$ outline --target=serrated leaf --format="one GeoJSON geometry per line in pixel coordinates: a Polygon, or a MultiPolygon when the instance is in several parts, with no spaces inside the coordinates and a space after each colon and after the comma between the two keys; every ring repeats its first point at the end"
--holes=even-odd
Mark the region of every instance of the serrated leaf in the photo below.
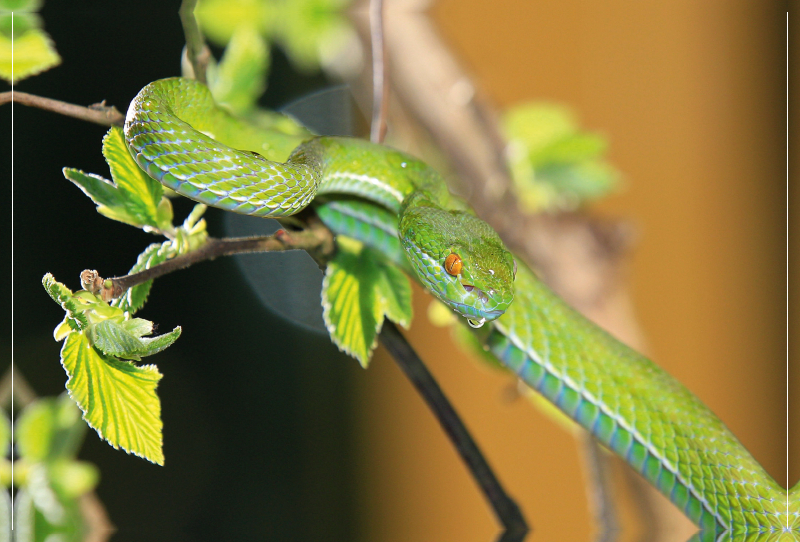
{"type": "Polygon", "coordinates": [[[341,350],[356,358],[366,368],[376,343],[377,335],[382,326],[384,315],[404,326],[409,326],[411,317],[411,289],[407,278],[398,270],[380,260],[376,253],[354,240],[340,235],[337,239],[338,249],[337,254],[327,267],[322,289],[323,318],[333,341],[341,350]]]}
{"type": "Polygon", "coordinates": [[[31,28],[18,38],[15,36],[13,43],[13,67],[12,63],[12,39],[0,33],[0,78],[15,84],[24,79],[42,72],[60,64],[61,59],[53,46],[52,40],[43,30],[36,28],[31,28]]]}
{"type": "Polygon", "coordinates": [[[68,335],[61,352],[62,363],[69,377],[66,386],[70,395],[80,408],[87,423],[114,448],[120,448],[163,466],[161,407],[155,391],[161,376],[156,367],[151,365],[139,367],[130,362],[119,361],[102,354],[92,346],[87,337],[79,332],[68,335]]]}
{"type": "Polygon", "coordinates": [[[376,294],[376,285],[381,276],[375,263],[356,241],[347,242],[341,236],[338,240],[338,250],[334,259],[328,263],[322,287],[323,318],[333,341],[341,350],[356,358],[363,367],[367,366],[376,342],[377,334],[382,326],[383,310],[381,300],[376,294]]]}
{"type": "Polygon", "coordinates": [[[140,360],[138,353],[143,346],[140,340],[135,336],[129,333],[121,326],[112,320],[105,320],[87,327],[85,332],[87,337],[93,346],[105,354],[122,358],[140,360]]]}
{"type": "MultiPolygon", "coordinates": [[[[56,281],[49,272],[43,278],[43,285],[50,296],[57,303],[66,311],[66,320],[72,329],[79,331],[89,325],[89,320],[73,298],[72,291],[62,284],[56,281]]],[[[59,335],[64,336],[63,321],[56,329],[59,335]]]]}
{"type": "Polygon", "coordinates": [[[247,24],[236,28],[222,58],[215,71],[213,80],[209,86],[216,102],[225,105],[238,115],[243,115],[253,108],[258,98],[264,91],[266,87],[266,76],[269,64],[269,50],[264,40],[253,25],[247,24]]]}
{"type": "Polygon", "coordinates": [[[174,343],[180,335],[181,331],[180,327],[175,328],[172,332],[151,338],[140,338],[127,330],[125,326],[114,320],[109,319],[90,326],[86,330],[86,335],[91,343],[96,348],[106,355],[136,360],[162,351],[174,343]]]}
{"type": "Polygon", "coordinates": [[[127,213],[138,218],[143,225],[148,225],[154,228],[163,230],[171,226],[171,215],[167,224],[159,220],[159,206],[163,193],[162,185],[157,181],[149,177],[138,165],[132,157],[126,146],[122,129],[118,127],[112,127],[103,139],[103,154],[110,168],[113,182],[124,197],[124,207],[127,213]]]}
{"type": "Polygon", "coordinates": [[[87,173],[77,169],[64,167],[62,170],[64,176],[75,184],[94,202],[99,206],[112,207],[119,207],[125,204],[125,197],[112,182],[98,175],[87,173]]]}
{"type": "Polygon", "coordinates": [[[390,320],[408,329],[411,322],[413,313],[412,306],[412,292],[410,282],[407,276],[397,267],[381,262],[379,266],[381,277],[376,286],[379,294],[383,301],[383,311],[390,320]]]}
{"type": "Polygon", "coordinates": [[[143,357],[149,356],[160,352],[172,345],[179,337],[183,329],[179,326],[170,332],[165,334],[150,338],[143,338],[141,340],[144,345],[144,350],[139,355],[143,357]]]}
{"type": "Polygon", "coordinates": [[[127,192],[103,177],[72,168],[63,168],[63,175],[81,189],[97,206],[97,211],[108,218],[139,228],[147,226],[159,229],[171,228],[172,212],[171,204],[167,198],[163,198],[155,210],[155,214],[151,216],[149,211],[142,211],[143,207],[135,202],[127,192]]]}
{"type": "Polygon", "coordinates": [[[151,334],[154,327],[153,322],[139,318],[134,318],[124,321],[120,324],[125,330],[136,337],[142,338],[142,336],[151,334]]]}

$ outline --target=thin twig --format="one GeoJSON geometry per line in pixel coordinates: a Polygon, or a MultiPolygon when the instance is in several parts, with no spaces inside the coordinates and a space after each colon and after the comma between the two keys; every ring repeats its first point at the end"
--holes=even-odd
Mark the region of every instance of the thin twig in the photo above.
{"type": "Polygon", "coordinates": [[[186,41],[186,54],[192,67],[195,79],[203,84],[207,83],[206,71],[211,55],[210,50],[206,44],[202,33],[196,20],[194,12],[196,6],[197,0],[183,0],[179,12],[183,28],[186,41]]]}
{"type": "Polygon", "coordinates": [[[580,437],[583,441],[582,449],[588,478],[587,489],[590,504],[597,528],[597,533],[595,537],[595,542],[614,542],[619,539],[620,529],[610,476],[610,466],[609,459],[593,436],[582,429],[580,437]]]}
{"type": "Polygon", "coordinates": [[[503,542],[522,541],[529,530],[527,524],[518,506],[507,494],[460,418],[425,365],[394,324],[385,320],[380,336],[380,341],[392,356],[435,414],[440,424],[469,468],[483,493],[492,506],[497,517],[505,529],[498,541],[503,542]]]}
{"type": "Polygon", "coordinates": [[[202,247],[139,272],[124,276],[105,279],[100,278],[96,271],[86,270],[81,273],[81,282],[85,288],[100,296],[107,301],[118,297],[132,287],[203,261],[212,260],[218,257],[244,253],[265,252],[276,252],[300,249],[305,250],[323,267],[334,253],[334,239],[332,234],[320,221],[313,221],[306,229],[293,232],[281,229],[269,236],[240,238],[210,238],[202,247]]]}
{"type": "Polygon", "coordinates": [[[377,143],[382,143],[386,134],[387,126],[386,120],[387,108],[388,84],[386,67],[386,57],[384,49],[383,6],[383,0],[371,0],[369,9],[372,52],[373,98],[373,104],[370,140],[377,143]]]}
{"type": "MultiPolygon", "coordinates": [[[[104,102],[85,107],[18,91],[13,92],[13,102],[46,110],[82,120],[106,126],[123,126],[126,117],[113,106],[106,106],[104,102]]],[[[12,91],[0,93],[0,105],[12,102],[12,91]]]]}

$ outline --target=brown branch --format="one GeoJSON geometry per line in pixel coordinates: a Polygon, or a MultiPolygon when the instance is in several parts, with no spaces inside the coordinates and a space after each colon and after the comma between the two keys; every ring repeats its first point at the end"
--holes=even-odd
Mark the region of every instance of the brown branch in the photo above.
{"type": "Polygon", "coordinates": [[[113,106],[106,106],[104,101],[87,107],[81,106],[17,91],[0,93],[0,105],[13,101],[24,105],[34,107],[105,126],[123,126],[126,117],[113,106]]]}
{"type": "Polygon", "coordinates": [[[372,53],[373,95],[373,104],[370,140],[376,143],[383,143],[387,129],[386,118],[387,114],[388,80],[386,68],[386,57],[384,49],[383,0],[371,0],[369,10],[372,53]]]}
{"type": "Polygon", "coordinates": [[[211,57],[211,51],[206,44],[202,33],[196,20],[194,13],[197,1],[195,0],[183,0],[179,12],[183,28],[186,41],[186,55],[192,67],[194,78],[203,84],[207,84],[206,70],[211,57]]]}
{"type": "Polygon", "coordinates": [[[105,279],[101,278],[95,270],[84,270],[81,274],[81,282],[84,288],[99,296],[106,301],[119,297],[132,287],[203,261],[212,260],[218,257],[244,253],[267,252],[277,252],[291,250],[306,250],[322,268],[335,251],[333,234],[320,221],[311,221],[307,229],[291,232],[281,229],[269,236],[241,238],[209,238],[205,244],[196,250],[169,260],[139,272],[124,276],[105,279]]]}

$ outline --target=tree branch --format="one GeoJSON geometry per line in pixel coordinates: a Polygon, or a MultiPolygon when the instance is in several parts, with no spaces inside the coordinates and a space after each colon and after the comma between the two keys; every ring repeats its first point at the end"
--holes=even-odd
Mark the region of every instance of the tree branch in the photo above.
{"type": "Polygon", "coordinates": [[[460,418],[423,362],[393,323],[386,320],[379,337],[381,342],[389,352],[437,417],[438,421],[468,467],[484,495],[491,504],[498,519],[506,530],[498,540],[502,542],[521,541],[530,530],[518,506],[507,494],[460,418]]]}
{"type": "Polygon", "coordinates": [[[94,270],[84,270],[81,274],[81,285],[87,290],[99,296],[106,301],[119,297],[126,291],[135,286],[203,261],[212,260],[218,257],[244,253],[265,252],[276,252],[301,249],[306,250],[321,267],[331,258],[335,250],[333,234],[319,220],[313,220],[305,230],[291,232],[281,228],[270,236],[241,238],[209,238],[205,244],[196,250],[169,260],[139,272],[124,276],[104,279],[94,270]]]}
{"type": "Polygon", "coordinates": [[[186,41],[186,54],[193,70],[194,78],[203,84],[207,84],[207,78],[206,73],[211,54],[210,50],[206,44],[202,33],[196,20],[194,13],[196,5],[196,0],[183,0],[179,12],[183,28],[186,41]]]}
{"type": "Polygon", "coordinates": [[[105,101],[87,107],[81,106],[17,91],[0,93],[0,105],[13,101],[24,105],[38,108],[101,125],[122,127],[126,117],[113,106],[106,106],[105,101]]]}
{"type": "Polygon", "coordinates": [[[384,49],[383,6],[383,0],[371,0],[369,9],[372,52],[373,98],[373,105],[371,127],[371,141],[378,143],[383,143],[387,128],[386,117],[387,113],[388,81],[386,67],[386,57],[384,49]]]}

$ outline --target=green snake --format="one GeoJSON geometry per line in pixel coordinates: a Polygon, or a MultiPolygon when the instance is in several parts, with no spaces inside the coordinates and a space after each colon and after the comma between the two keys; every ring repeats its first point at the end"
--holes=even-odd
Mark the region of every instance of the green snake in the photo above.
{"type": "Polygon", "coordinates": [[[705,540],[721,536],[790,540],[800,531],[800,483],[788,492],[776,483],[718,418],[687,389],[652,362],[608,335],[561,301],[523,263],[518,264],[492,228],[478,218],[457,198],[451,197],[442,178],[428,165],[402,152],[354,138],[308,136],[254,128],[218,108],[206,87],[192,80],[176,78],[157,81],[146,86],[131,103],[123,129],[130,152],[142,169],[166,186],[198,202],[243,214],[265,217],[287,217],[311,205],[332,232],[361,240],[404,268],[439,299],[475,326],[487,325],[475,334],[498,360],[632,466],[701,528],[705,540]]]}

